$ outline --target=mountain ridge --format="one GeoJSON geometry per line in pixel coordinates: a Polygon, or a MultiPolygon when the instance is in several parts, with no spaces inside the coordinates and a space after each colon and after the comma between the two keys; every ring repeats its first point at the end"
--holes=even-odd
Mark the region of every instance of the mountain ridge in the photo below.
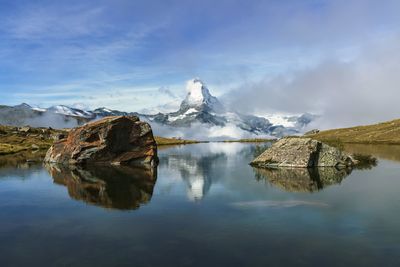
{"type": "Polygon", "coordinates": [[[241,131],[247,135],[281,137],[286,135],[299,134],[308,124],[314,120],[316,116],[312,114],[306,113],[299,116],[290,116],[280,117],[280,120],[285,122],[286,126],[272,123],[265,117],[248,114],[244,114],[230,110],[221,103],[218,98],[212,95],[205,83],[198,78],[194,78],[186,83],[187,95],[181,102],[178,110],[174,112],[160,113],[152,115],[133,112],[126,112],[102,107],[91,110],[85,110],[64,105],[57,105],[46,108],[33,107],[26,103],[14,106],[0,106],[0,124],[4,124],[17,126],[28,125],[35,127],[43,127],[66,128],[74,127],[90,121],[109,116],[135,115],[159,127],[165,126],[184,130],[198,124],[210,127],[228,128],[237,129],[235,132],[241,131]]]}

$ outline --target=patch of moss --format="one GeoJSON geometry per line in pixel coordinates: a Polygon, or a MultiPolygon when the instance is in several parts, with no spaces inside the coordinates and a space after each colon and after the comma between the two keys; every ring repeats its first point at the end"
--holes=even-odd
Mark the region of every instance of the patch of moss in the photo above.
{"type": "Polygon", "coordinates": [[[3,155],[12,154],[27,150],[27,148],[23,146],[12,144],[0,143],[0,155],[3,155]]]}
{"type": "Polygon", "coordinates": [[[22,151],[46,150],[52,145],[54,141],[53,136],[62,133],[67,133],[62,130],[55,130],[50,128],[46,128],[22,127],[16,127],[0,125],[0,155],[4,155],[18,153],[22,151]]]}

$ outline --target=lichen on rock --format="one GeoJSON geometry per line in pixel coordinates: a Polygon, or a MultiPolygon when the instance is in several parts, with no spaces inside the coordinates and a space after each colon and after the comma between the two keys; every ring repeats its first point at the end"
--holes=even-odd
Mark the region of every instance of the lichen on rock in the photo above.
{"type": "Polygon", "coordinates": [[[336,148],[327,145],[319,141],[309,138],[287,137],[278,141],[251,162],[251,165],[261,167],[268,167],[272,168],[283,167],[301,168],[320,167],[352,167],[355,163],[351,156],[343,152],[336,148]]]}

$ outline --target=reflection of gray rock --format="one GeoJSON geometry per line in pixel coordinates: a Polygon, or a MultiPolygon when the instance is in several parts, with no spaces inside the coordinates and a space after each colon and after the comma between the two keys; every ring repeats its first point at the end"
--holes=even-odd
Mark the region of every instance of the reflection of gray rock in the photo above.
{"type": "Polygon", "coordinates": [[[275,143],[250,163],[254,166],[261,167],[298,167],[302,168],[315,167],[346,167],[355,165],[352,158],[338,149],[327,145],[319,141],[308,138],[303,138],[292,137],[288,138],[283,138],[275,143]]]}
{"type": "Polygon", "coordinates": [[[331,185],[338,184],[347,176],[351,173],[351,169],[346,168],[344,169],[338,169],[330,167],[326,167],[324,168],[279,168],[275,169],[261,168],[254,168],[255,175],[257,180],[267,180],[270,184],[278,187],[286,191],[295,192],[312,192],[320,190],[331,185]]]}
{"type": "Polygon", "coordinates": [[[145,168],[122,166],[97,166],[93,168],[88,168],[68,167],[64,166],[47,164],[46,167],[53,178],[55,183],[63,185],[68,188],[68,192],[71,198],[83,201],[87,203],[109,208],[126,210],[139,208],[141,204],[149,202],[152,196],[154,186],[157,178],[156,169],[150,168],[145,168]]]}

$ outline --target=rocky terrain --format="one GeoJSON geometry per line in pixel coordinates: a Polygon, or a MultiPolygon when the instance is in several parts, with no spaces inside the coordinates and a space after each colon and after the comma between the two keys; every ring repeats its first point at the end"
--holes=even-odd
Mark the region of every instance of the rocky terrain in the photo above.
{"type": "Polygon", "coordinates": [[[154,167],[158,162],[157,153],[157,146],[153,136],[152,129],[148,123],[140,121],[138,117],[134,116],[114,116],[112,117],[106,117],[100,120],[88,123],[80,127],[72,129],[66,138],[55,142],[48,151],[45,158],[45,162],[54,163],[83,165],[87,164],[102,163],[107,163],[115,165],[136,165],[147,164],[154,167]]]}
{"type": "Polygon", "coordinates": [[[17,153],[22,152],[35,152],[39,154],[46,150],[52,145],[54,141],[64,138],[68,134],[67,130],[57,130],[50,128],[35,128],[27,126],[20,127],[6,126],[0,125],[0,155],[4,155],[17,153]]]}

